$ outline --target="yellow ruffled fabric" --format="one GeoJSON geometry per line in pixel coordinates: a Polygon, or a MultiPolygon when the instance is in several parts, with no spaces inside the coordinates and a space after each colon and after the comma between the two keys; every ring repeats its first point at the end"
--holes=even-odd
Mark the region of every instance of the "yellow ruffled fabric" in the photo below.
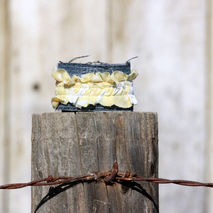
{"type": "Polygon", "coordinates": [[[133,70],[129,75],[119,71],[115,71],[111,74],[107,72],[101,73],[100,72],[94,73],[90,73],[79,76],[73,75],[71,78],[65,69],[59,69],[52,73],[54,79],[56,80],[56,96],[52,100],[52,106],[57,109],[59,103],[66,104],[71,103],[79,108],[84,107],[91,105],[100,104],[104,106],[111,106],[113,105],[124,108],[128,108],[137,103],[137,101],[134,95],[133,86],[132,81],[137,77],[137,73],[133,70]]]}

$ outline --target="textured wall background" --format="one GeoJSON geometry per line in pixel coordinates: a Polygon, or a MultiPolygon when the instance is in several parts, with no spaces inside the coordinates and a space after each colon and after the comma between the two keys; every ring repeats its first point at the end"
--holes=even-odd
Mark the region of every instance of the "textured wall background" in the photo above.
{"type": "MultiPolygon", "coordinates": [[[[160,177],[188,179],[213,182],[213,169],[211,169],[213,145],[212,111],[213,89],[211,84],[213,80],[212,69],[213,51],[212,36],[212,0],[183,0],[177,1],[162,0],[158,1],[150,0],[77,0],[54,0],[50,1],[40,0],[0,0],[0,95],[1,99],[0,116],[0,184],[11,182],[30,181],[31,137],[31,119],[32,113],[53,112],[49,101],[54,94],[54,81],[51,77],[51,71],[58,61],[68,61],[73,57],[87,54],[91,55],[90,61],[97,60],[111,62],[123,62],[138,54],[139,59],[132,61],[132,65],[140,74],[135,83],[135,90],[139,103],[135,110],[159,112],[160,177]]],[[[196,213],[209,213],[213,211],[211,201],[213,197],[212,191],[199,188],[190,188],[168,185],[160,186],[160,212],[185,213],[191,212],[196,213]]],[[[0,212],[9,213],[30,212],[30,188],[6,192],[0,191],[0,212]]]]}

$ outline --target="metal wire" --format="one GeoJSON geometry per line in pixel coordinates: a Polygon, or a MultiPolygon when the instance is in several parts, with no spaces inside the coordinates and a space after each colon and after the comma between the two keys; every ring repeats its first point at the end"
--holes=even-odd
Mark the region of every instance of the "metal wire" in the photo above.
{"type": "Polygon", "coordinates": [[[158,184],[175,184],[184,186],[197,187],[207,187],[211,188],[213,187],[213,183],[206,183],[188,180],[171,180],[162,178],[148,177],[139,176],[128,171],[124,172],[119,172],[118,169],[118,164],[119,163],[115,162],[111,171],[103,172],[94,172],[90,174],[83,176],[74,177],[70,176],[61,176],[55,177],[49,176],[45,178],[40,179],[25,183],[16,183],[4,185],[0,185],[0,189],[17,189],[26,187],[31,186],[48,186],[74,182],[83,182],[100,181],[104,181],[106,184],[111,183],[119,182],[123,181],[128,182],[136,182],[134,181],[142,182],[146,182],[158,184]]]}

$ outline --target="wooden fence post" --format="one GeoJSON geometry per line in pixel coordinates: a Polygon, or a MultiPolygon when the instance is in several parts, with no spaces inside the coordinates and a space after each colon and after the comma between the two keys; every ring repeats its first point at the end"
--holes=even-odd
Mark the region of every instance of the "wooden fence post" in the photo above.
{"type": "MultiPolygon", "coordinates": [[[[50,175],[55,176],[75,176],[84,175],[96,171],[106,171],[111,170],[114,160],[118,162],[120,172],[128,170],[139,175],[146,177],[158,177],[158,130],[157,117],[156,113],[122,112],[88,112],[66,113],[57,112],[55,113],[45,113],[41,115],[33,115],[32,128],[32,180],[46,177],[50,175]]],[[[88,212],[107,213],[141,213],[145,212],[154,213],[158,212],[158,184],[140,182],[141,188],[136,190],[125,188],[119,184],[107,185],[103,182],[93,182],[91,183],[80,183],[53,198],[46,203],[39,209],[38,213],[73,213],[84,213],[88,212]]],[[[48,192],[49,187],[32,187],[32,212],[35,210],[36,206],[42,198],[48,192]]]]}

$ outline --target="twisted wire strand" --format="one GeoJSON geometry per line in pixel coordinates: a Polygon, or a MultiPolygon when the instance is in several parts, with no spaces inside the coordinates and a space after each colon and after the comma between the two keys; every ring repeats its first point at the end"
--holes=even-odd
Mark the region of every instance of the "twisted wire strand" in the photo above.
{"type": "Polygon", "coordinates": [[[48,176],[47,178],[43,178],[29,182],[23,183],[17,183],[2,185],[0,185],[0,189],[17,189],[26,187],[31,186],[49,186],[61,184],[66,183],[75,182],[104,181],[107,185],[107,183],[122,182],[120,181],[131,182],[135,181],[142,182],[146,182],[158,184],[175,184],[184,186],[197,187],[206,187],[213,188],[213,183],[206,183],[188,180],[172,180],[163,178],[147,177],[139,176],[135,174],[130,173],[129,171],[123,172],[119,172],[118,169],[118,164],[116,161],[113,165],[113,166],[111,171],[103,172],[94,172],[90,174],[83,176],[71,177],[73,176],[57,176],[59,177],[48,176]]]}

